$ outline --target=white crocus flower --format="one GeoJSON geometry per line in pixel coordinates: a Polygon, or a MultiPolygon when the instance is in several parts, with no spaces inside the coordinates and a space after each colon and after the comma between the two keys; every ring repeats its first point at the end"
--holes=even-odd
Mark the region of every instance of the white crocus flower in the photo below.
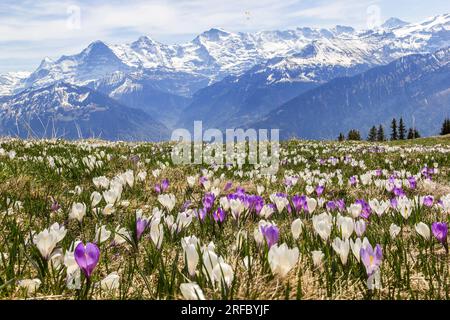
{"type": "Polygon", "coordinates": [[[400,233],[401,229],[401,228],[393,223],[390,225],[389,232],[392,239],[395,239],[398,234],[400,233]]]}
{"type": "Polygon", "coordinates": [[[99,244],[100,244],[108,240],[111,235],[111,231],[107,230],[105,225],[100,226],[102,227],[97,228],[95,236],[95,242],[99,244]]]}
{"type": "Polygon", "coordinates": [[[103,192],[103,197],[105,200],[107,204],[109,204],[114,205],[117,200],[118,200],[118,196],[119,192],[117,191],[120,189],[114,188],[116,189],[111,189],[103,192]]]}
{"type": "Polygon", "coordinates": [[[71,211],[69,215],[70,220],[71,219],[75,219],[81,222],[86,213],[86,205],[83,203],[73,203],[71,211]]]}
{"type": "Polygon", "coordinates": [[[176,226],[176,230],[178,233],[182,230],[186,228],[192,223],[193,215],[188,213],[189,212],[182,212],[178,214],[175,224],[173,225],[176,226]]]}
{"type": "Polygon", "coordinates": [[[120,245],[128,241],[127,240],[127,239],[131,240],[131,233],[127,229],[123,227],[117,226],[114,233],[114,239],[113,241],[116,245],[120,245]]]}
{"type": "Polygon", "coordinates": [[[291,225],[291,231],[294,239],[297,240],[302,232],[303,226],[303,222],[298,218],[299,219],[294,220],[291,225]]]}
{"type": "Polygon", "coordinates": [[[315,210],[318,204],[317,200],[313,198],[307,198],[306,202],[308,210],[308,211],[311,215],[315,210]]]}
{"type": "Polygon", "coordinates": [[[279,246],[275,243],[270,249],[268,255],[268,259],[271,270],[273,274],[281,277],[282,278],[286,276],[292,268],[294,268],[298,261],[299,255],[299,251],[297,247],[289,249],[286,243],[284,243],[279,246]]]}
{"type": "Polygon", "coordinates": [[[67,231],[64,226],[60,225],[56,222],[50,226],[49,231],[55,235],[56,237],[56,241],[59,242],[62,240],[63,240],[67,233],[67,231]]]}
{"type": "Polygon", "coordinates": [[[429,240],[431,234],[429,226],[422,222],[419,222],[419,223],[415,225],[415,229],[418,234],[422,236],[425,240],[429,240]]]}
{"type": "Polygon", "coordinates": [[[266,205],[263,206],[259,214],[262,217],[266,219],[270,217],[273,213],[274,211],[272,207],[266,204],[266,205]]]}
{"type": "Polygon", "coordinates": [[[273,194],[270,196],[270,200],[274,203],[276,207],[278,212],[282,212],[284,209],[289,203],[288,199],[285,197],[275,195],[277,194],[273,194]]]}
{"type": "Polygon", "coordinates": [[[350,241],[350,247],[352,251],[353,254],[358,261],[359,263],[360,261],[360,252],[361,248],[366,248],[369,243],[367,238],[365,237],[362,242],[360,238],[357,238],[354,242],[351,238],[350,241]]]}
{"type": "Polygon", "coordinates": [[[340,257],[342,264],[346,265],[347,261],[350,248],[349,240],[348,239],[342,240],[340,238],[336,237],[333,242],[332,245],[333,248],[340,257]]]}
{"type": "Polygon", "coordinates": [[[102,200],[102,196],[99,192],[95,191],[91,194],[90,201],[91,199],[91,205],[92,207],[96,207],[100,202],[102,200]]]}
{"type": "Polygon", "coordinates": [[[114,205],[112,204],[107,204],[102,211],[102,214],[106,216],[112,215],[115,211],[114,205]]]}
{"type": "Polygon", "coordinates": [[[214,267],[212,271],[214,282],[218,282],[219,288],[224,284],[228,287],[230,287],[234,278],[234,272],[231,266],[224,262],[222,261],[217,263],[214,267]]]}
{"type": "Polygon", "coordinates": [[[314,266],[316,267],[320,267],[322,264],[324,257],[325,256],[323,252],[319,250],[315,250],[311,252],[314,266]]]}
{"type": "Polygon", "coordinates": [[[342,237],[345,239],[349,239],[352,234],[354,230],[354,222],[353,218],[349,217],[345,217],[339,216],[337,220],[337,224],[342,234],[342,237]]]}
{"type": "Polygon", "coordinates": [[[358,203],[354,203],[356,204],[351,204],[347,209],[347,211],[351,214],[353,218],[356,218],[360,216],[362,209],[362,205],[358,203]]]}
{"type": "Polygon", "coordinates": [[[327,213],[323,213],[312,217],[313,227],[314,229],[317,234],[325,241],[328,239],[331,233],[332,227],[332,216],[327,213]]]}
{"type": "Polygon", "coordinates": [[[160,249],[161,247],[164,236],[164,230],[163,225],[164,224],[160,223],[160,219],[153,219],[150,228],[150,235],[151,239],[157,248],[160,249]]]}
{"type": "Polygon", "coordinates": [[[120,284],[120,277],[117,272],[112,272],[103,279],[100,282],[100,286],[102,290],[107,291],[113,291],[119,288],[120,284]]]}
{"type": "Polygon", "coordinates": [[[20,288],[24,288],[28,295],[29,294],[34,294],[40,286],[42,281],[36,278],[34,279],[25,279],[18,281],[18,285],[20,288]]]}
{"type": "Polygon", "coordinates": [[[158,200],[160,204],[168,210],[168,212],[171,212],[173,209],[175,205],[176,201],[175,195],[171,194],[163,194],[158,196],[158,200]]]}
{"type": "Polygon", "coordinates": [[[48,259],[56,246],[58,242],[58,234],[47,229],[44,229],[43,231],[33,236],[33,242],[36,246],[44,259],[48,259]]]}
{"type": "Polygon", "coordinates": [[[232,217],[237,220],[245,209],[245,207],[243,203],[238,199],[233,199],[229,200],[232,217]]]}
{"type": "Polygon", "coordinates": [[[223,210],[228,211],[230,207],[230,205],[229,201],[227,197],[221,197],[219,201],[220,205],[223,210]]]}
{"type": "Polygon", "coordinates": [[[197,177],[195,176],[188,176],[187,178],[187,182],[190,187],[193,187],[195,184],[197,180],[197,177]]]}
{"type": "Polygon", "coordinates": [[[184,283],[180,284],[180,290],[185,300],[205,300],[205,298],[203,292],[197,283],[184,283]]]}
{"type": "Polygon", "coordinates": [[[256,188],[258,195],[260,195],[264,193],[265,189],[265,187],[260,185],[259,184],[256,188]]]}

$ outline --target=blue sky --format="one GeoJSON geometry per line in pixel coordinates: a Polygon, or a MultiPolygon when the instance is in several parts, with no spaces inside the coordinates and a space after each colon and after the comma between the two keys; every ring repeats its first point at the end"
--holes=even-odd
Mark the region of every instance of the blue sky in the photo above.
{"type": "Polygon", "coordinates": [[[367,28],[368,24],[379,23],[393,16],[411,22],[417,22],[431,16],[450,12],[449,0],[321,0],[317,1],[305,0],[137,0],[89,0],[72,1],[58,0],[0,0],[0,73],[23,70],[33,71],[45,56],[55,58],[65,54],[73,54],[79,52],[91,42],[99,39],[111,43],[131,42],[141,35],[147,35],[156,40],[165,43],[188,42],[197,34],[216,26],[231,31],[253,31],[279,29],[287,29],[301,26],[322,27],[330,27],[337,24],[348,25],[358,28],[367,28]]]}

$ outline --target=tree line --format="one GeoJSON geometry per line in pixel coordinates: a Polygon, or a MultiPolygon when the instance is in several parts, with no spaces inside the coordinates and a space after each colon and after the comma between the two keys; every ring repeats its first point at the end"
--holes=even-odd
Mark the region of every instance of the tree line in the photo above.
{"type": "MultiPolygon", "coordinates": [[[[391,141],[399,140],[412,139],[420,138],[420,134],[416,127],[411,127],[407,130],[404,123],[403,118],[400,118],[398,122],[396,118],[393,118],[390,127],[391,131],[389,137],[391,141]]],[[[381,123],[378,127],[374,125],[370,129],[366,140],[373,142],[377,141],[380,142],[389,140],[386,136],[383,125],[381,123]]],[[[362,140],[359,130],[355,129],[351,129],[346,136],[341,132],[338,137],[338,141],[350,140],[357,141],[362,140]]],[[[446,119],[443,125],[441,134],[446,134],[450,133],[450,119],[446,119]]]]}

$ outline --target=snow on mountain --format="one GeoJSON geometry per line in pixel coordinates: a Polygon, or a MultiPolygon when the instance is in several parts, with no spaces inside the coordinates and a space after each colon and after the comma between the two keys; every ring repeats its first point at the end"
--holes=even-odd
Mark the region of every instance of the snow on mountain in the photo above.
{"type": "Polygon", "coordinates": [[[19,71],[21,72],[10,72],[3,75],[0,75],[0,96],[2,96],[11,95],[16,87],[19,86],[21,81],[29,77],[31,73],[29,72],[23,71],[19,71]]]}
{"type": "Polygon", "coordinates": [[[391,17],[382,24],[381,27],[383,29],[392,29],[402,27],[409,24],[409,23],[397,18],[393,17],[391,17]]]}
{"type": "Polygon", "coordinates": [[[365,136],[372,125],[382,124],[387,128],[393,118],[403,117],[407,126],[415,124],[421,133],[427,135],[438,134],[443,117],[450,112],[450,48],[444,48],[434,53],[428,54],[414,54],[395,60],[389,64],[372,68],[367,71],[354,76],[335,79],[313,89],[303,93],[272,111],[264,116],[262,120],[247,125],[252,128],[276,128],[280,129],[282,139],[295,136],[307,139],[335,139],[340,132],[346,132],[353,128],[358,128],[365,136]]]}
{"type": "Polygon", "coordinates": [[[167,138],[168,130],[165,126],[143,111],[127,107],[114,100],[91,89],[61,82],[38,89],[28,89],[14,96],[0,98],[0,135],[12,135],[22,137],[63,137],[69,139],[84,137],[99,137],[112,140],[157,140],[167,138]]]}
{"type": "MultiPolygon", "coordinates": [[[[61,80],[80,85],[85,85],[109,76],[118,71],[128,73],[143,69],[159,72],[164,70],[174,75],[179,72],[209,79],[209,83],[218,81],[227,76],[242,74],[256,65],[261,64],[278,57],[282,57],[286,60],[278,62],[273,67],[285,68],[289,66],[297,68],[307,65],[340,65],[346,67],[357,64],[377,65],[389,62],[402,56],[414,53],[431,52],[450,44],[450,14],[443,14],[418,23],[407,24],[399,19],[391,18],[380,29],[358,31],[346,26],[337,26],[331,29],[305,28],[282,31],[264,31],[253,33],[236,33],[217,28],[213,28],[199,35],[189,42],[181,44],[168,45],[160,43],[146,36],[140,37],[137,41],[127,44],[111,45],[98,41],[91,44],[79,54],[62,57],[55,61],[45,59],[37,70],[31,74],[29,78],[16,88],[16,92],[29,87],[42,87],[61,80]]],[[[9,92],[12,88],[2,85],[0,90],[9,92]]],[[[288,79],[277,79],[284,82],[288,79]]]]}

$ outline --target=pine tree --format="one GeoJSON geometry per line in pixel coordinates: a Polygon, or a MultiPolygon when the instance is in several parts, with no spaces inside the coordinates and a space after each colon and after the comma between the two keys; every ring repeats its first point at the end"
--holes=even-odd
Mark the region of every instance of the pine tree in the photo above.
{"type": "Polygon", "coordinates": [[[413,139],[420,138],[420,135],[417,129],[410,128],[408,132],[407,139],[413,139]]]}
{"type": "Polygon", "coordinates": [[[345,137],[343,133],[341,132],[338,137],[338,141],[340,141],[340,142],[345,140],[345,137]]]}
{"type": "Polygon", "coordinates": [[[370,129],[367,140],[373,142],[377,140],[377,130],[376,126],[374,126],[370,129]]]}
{"type": "Polygon", "coordinates": [[[443,135],[450,134],[450,118],[446,118],[443,123],[441,131],[441,133],[439,134],[443,135]]]}
{"type": "Polygon", "coordinates": [[[401,140],[405,140],[406,136],[406,129],[404,125],[403,120],[404,119],[400,118],[398,132],[398,138],[401,140]]]}
{"type": "Polygon", "coordinates": [[[359,140],[361,140],[361,136],[359,131],[355,129],[353,129],[349,131],[347,136],[347,140],[361,141],[359,140]]]}
{"type": "Polygon", "coordinates": [[[377,141],[384,141],[386,140],[384,132],[384,129],[382,125],[380,124],[378,128],[377,135],[377,141]]]}
{"type": "Polygon", "coordinates": [[[394,118],[391,123],[391,140],[396,140],[398,139],[397,126],[396,119],[394,118]]]}
{"type": "Polygon", "coordinates": [[[408,132],[407,139],[414,139],[414,132],[412,128],[409,128],[408,132]]]}

